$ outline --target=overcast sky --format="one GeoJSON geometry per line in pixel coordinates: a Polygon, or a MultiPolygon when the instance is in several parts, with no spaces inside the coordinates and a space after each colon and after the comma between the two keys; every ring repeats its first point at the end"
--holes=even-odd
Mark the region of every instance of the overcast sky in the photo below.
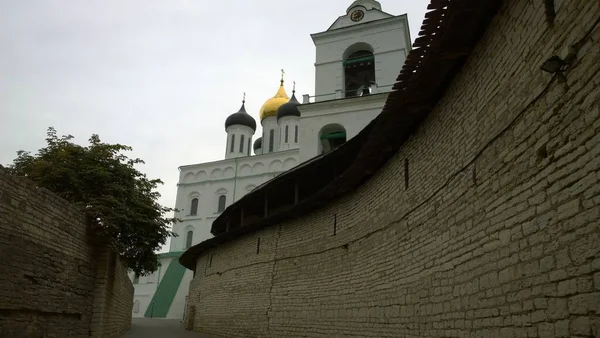
{"type": "MultiPolygon", "coordinates": [[[[47,127],[54,126],[60,134],[73,134],[77,143],[85,144],[92,133],[99,134],[103,141],[128,145],[134,149],[130,156],[143,158],[147,163],[139,168],[153,178],[161,178],[166,184],[160,188],[163,204],[174,207],[179,166],[222,159],[225,151],[224,119],[239,109],[243,92],[247,92],[247,110],[258,120],[259,106],[276,92],[282,67],[286,72],[286,86],[291,96],[291,81],[297,81],[297,94],[314,94],[314,73],[315,51],[310,34],[326,30],[352,4],[351,0],[256,1],[240,0],[86,0],[0,0],[0,164],[9,165],[18,149],[35,151],[43,146],[47,127]]],[[[429,0],[380,0],[383,10],[394,15],[408,13],[412,40],[416,37],[429,0]]]]}

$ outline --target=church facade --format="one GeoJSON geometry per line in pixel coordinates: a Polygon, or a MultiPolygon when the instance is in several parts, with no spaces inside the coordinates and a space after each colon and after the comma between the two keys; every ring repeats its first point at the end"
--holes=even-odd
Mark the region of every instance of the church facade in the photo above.
{"type": "Polygon", "coordinates": [[[406,14],[393,16],[383,11],[380,2],[372,0],[356,0],[326,31],[310,35],[316,47],[315,78],[315,94],[296,97],[295,83],[289,96],[283,75],[275,94],[264,103],[257,115],[258,121],[245,109],[245,97],[239,110],[228,117],[225,122],[227,141],[224,147],[224,160],[181,166],[176,201],[177,217],[183,221],[173,227],[177,237],[172,237],[169,252],[160,255],[161,269],[149,276],[138,278],[132,275],[135,288],[133,317],[183,318],[189,284],[193,272],[185,269],[177,260],[181,253],[194,245],[213,237],[210,231],[212,223],[228,206],[244,197],[247,193],[280,174],[335,149],[356,135],[381,112],[398,74],[411,47],[411,42],[406,14]]]}

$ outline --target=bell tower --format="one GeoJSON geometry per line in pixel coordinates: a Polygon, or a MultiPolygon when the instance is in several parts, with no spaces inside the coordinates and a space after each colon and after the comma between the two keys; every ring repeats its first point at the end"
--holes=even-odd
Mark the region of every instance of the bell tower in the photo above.
{"type": "Polygon", "coordinates": [[[316,47],[316,58],[315,67],[316,77],[314,102],[355,97],[391,91],[393,85],[411,47],[408,22],[406,14],[395,16],[383,11],[380,2],[375,0],[356,0],[346,9],[346,14],[339,17],[326,31],[310,35],[316,47]]]}

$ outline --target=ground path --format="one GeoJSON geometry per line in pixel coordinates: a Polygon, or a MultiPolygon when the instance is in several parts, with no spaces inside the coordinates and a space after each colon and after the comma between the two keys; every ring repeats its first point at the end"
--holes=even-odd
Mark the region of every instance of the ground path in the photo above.
{"type": "Polygon", "coordinates": [[[133,318],[131,329],[122,338],[215,338],[212,337],[184,330],[183,326],[179,320],[172,320],[152,318],[133,318]]]}

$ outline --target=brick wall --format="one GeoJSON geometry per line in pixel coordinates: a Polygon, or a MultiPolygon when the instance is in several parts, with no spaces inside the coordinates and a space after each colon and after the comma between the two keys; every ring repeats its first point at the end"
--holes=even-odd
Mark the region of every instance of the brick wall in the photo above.
{"type": "Polygon", "coordinates": [[[354,193],[308,215],[226,243],[200,256],[188,300],[195,316],[188,319],[195,330],[227,337],[328,337],[343,336],[382,337],[600,337],[600,62],[600,26],[596,26],[578,54],[578,64],[566,74],[566,84],[539,70],[542,62],[554,54],[564,55],[565,48],[582,38],[600,15],[600,2],[585,0],[557,1],[557,14],[554,28],[547,25],[543,1],[507,0],[465,66],[428,119],[381,171],[354,193]],[[409,187],[404,186],[404,159],[409,161],[409,187]],[[334,216],[338,222],[334,236],[334,216]]]}
{"type": "Polygon", "coordinates": [[[37,189],[33,183],[21,178],[12,177],[0,170],[0,255],[2,259],[0,274],[0,337],[117,337],[128,328],[131,322],[131,310],[133,299],[133,288],[120,261],[103,245],[98,245],[88,232],[84,216],[70,204],[44,189],[37,189]],[[92,331],[91,323],[107,313],[111,313],[101,326],[92,331]],[[102,312],[98,312],[98,302],[106,303],[102,312]],[[105,335],[97,334],[100,329],[110,333],[105,335]]]}

